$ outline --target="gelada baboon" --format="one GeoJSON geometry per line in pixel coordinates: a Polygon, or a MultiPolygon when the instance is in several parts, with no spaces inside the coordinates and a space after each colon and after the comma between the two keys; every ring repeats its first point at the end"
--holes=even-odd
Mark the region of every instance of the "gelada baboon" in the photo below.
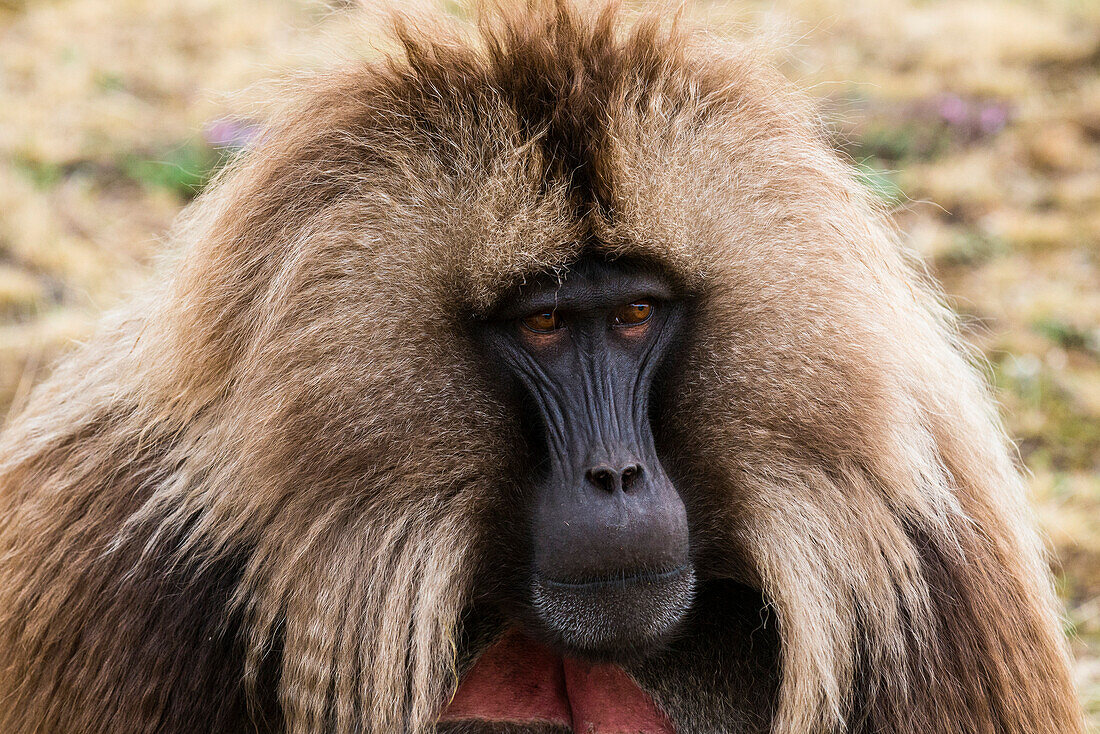
{"type": "Polygon", "coordinates": [[[1082,729],[1047,571],[987,389],[958,345],[948,312],[908,260],[849,166],[830,151],[804,98],[746,52],[661,20],[537,1],[487,13],[475,33],[397,22],[401,55],[314,79],[285,117],[192,208],[178,234],[180,256],[169,282],[107,320],[98,337],[60,367],[4,437],[0,475],[0,731],[9,733],[252,732],[689,733],[704,732],[1073,732],[1082,729]]]}

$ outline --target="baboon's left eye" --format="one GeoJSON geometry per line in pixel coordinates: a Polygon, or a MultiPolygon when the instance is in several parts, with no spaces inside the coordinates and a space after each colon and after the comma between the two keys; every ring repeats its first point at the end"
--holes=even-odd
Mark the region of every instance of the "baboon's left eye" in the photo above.
{"type": "Polygon", "coordinates": [[[615,326],[632,326],[642,324],[649,320],[654,309],[654,304],[649,300],[642,300],[621,306],[613,312],[612,321],[615,326]]]}

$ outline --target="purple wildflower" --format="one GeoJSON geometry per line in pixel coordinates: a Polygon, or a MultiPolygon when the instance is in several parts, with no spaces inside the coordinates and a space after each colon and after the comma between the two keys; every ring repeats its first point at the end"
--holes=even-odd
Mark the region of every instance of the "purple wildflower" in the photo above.
{"type": "Polygon", "coordinates": [[[260,131],[260,126],[253,122],[230,118],[219,118],[208,123],[204,128],[203,137],[208,144],[216,148],[236,150],[245,149],[249,147],[257,141],[260,131]]]}

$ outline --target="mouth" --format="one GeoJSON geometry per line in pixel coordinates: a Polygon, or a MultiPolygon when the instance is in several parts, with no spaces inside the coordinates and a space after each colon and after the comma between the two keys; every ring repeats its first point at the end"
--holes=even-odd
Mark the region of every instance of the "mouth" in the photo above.
{"type": "Polygon", "coordinates": [[[625,572],[619,575],[575,580],[564,580],[540,579],[536,582],[548,588],[553,588],[577,591],[589,591],[598,593],[611,588],[625,588],[637,584],[657,584],[665,582],[690,571],[688,565],[684,565],[668,570],[657,571],[641,570],[633,572],[625,572]]]}
{"type": "Polygon", "coordinates": [[[620,667],[610,664],[591,664],[560,654],[513,628],[486,651],[463,678],[452,700],[439,721],[439,734],[468,731],[468,723],[488,724],[509,731],[515,726],[550,732],[584,732],[588,734],[676,734],[673,726],[649,696],[620,667]]]}
{"type": "Polygon", "coordinates": [[[644,652],[666,640],[679,625],[692,605],[695,588],[695,574],[689,563],[672,569],[630,572],[612,577],[581,579],[547,579],[536,575],[531,587],[532,606],[545,634],[555,646],[579,657],[600,660],[619,659],[644,652]]]}

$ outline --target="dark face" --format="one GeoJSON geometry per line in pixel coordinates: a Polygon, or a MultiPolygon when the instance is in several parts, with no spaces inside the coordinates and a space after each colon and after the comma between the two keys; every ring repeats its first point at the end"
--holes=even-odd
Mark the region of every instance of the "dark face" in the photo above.
{"type": "Polygon", "coordinates": [[[626,654],[649,647],[669,634],[692,603],[694,575],[689,556],[689,534],[684,504],[657,457],[649,413],[649,397],[654,375],[682,327],[684,309],[661,278],[637,267],[586,259],[571,269],[562,282],[550,279],[527,284],[503,305],[485,329],[491,356],[505,366],[528,397],[536,453],[529,523],[532,554],[528,593],[540,632],[570,652],[606,657],[626,654]]]}

